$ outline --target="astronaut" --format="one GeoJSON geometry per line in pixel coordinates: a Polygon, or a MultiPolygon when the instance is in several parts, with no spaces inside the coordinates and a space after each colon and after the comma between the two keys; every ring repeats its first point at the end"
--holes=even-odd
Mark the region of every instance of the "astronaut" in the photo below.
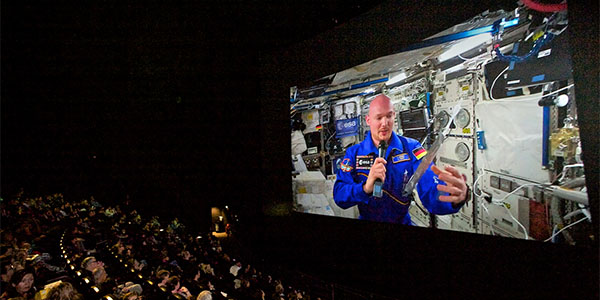
{"type": "MultiPolygon", "coordinates": [[[[357,205],[360,213],[360,219],[413,225],[408,210],[411,199],[402,196],[403,187],[416,170],[426,151],[418,141],[398,135],[392,131],[395,114],[389,98],[382,93],[371,102],[368,114],[365,119],[366,124],[370,126],[370,130],[362,142],[347,149],[345,156],[338,171],[333,193],[336,204],[342,208],[348,208],[357,205]],[[372,197],[375,180],[380,179],[383,183],[383,194],[381,198],[372,197]],[[388,146],[384,157],[377,157],[378,146],[381,141],[385,141],[388,146]]],[[[440,215],[456,213],[468,200],[468,189],[465,182],[465,177],[455,168],[448,166],[443,171],[431,164],[418,183],[417,190],[422,203],[431,213],[440,215]]]]}

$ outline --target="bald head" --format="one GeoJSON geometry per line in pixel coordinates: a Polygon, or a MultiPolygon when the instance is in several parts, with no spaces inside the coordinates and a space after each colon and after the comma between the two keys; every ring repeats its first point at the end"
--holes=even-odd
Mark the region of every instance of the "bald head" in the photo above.
{"type": "Polygon", "coordinates": [[[377,96],[371,101],[369,108],[369,115],[373,116],[373,115],[378,113],[382,111],[382,110],[387,111],[392,110],[393,112],[393,106],[392,106],[390,98],[383,94],[381,94],[377,96]]]}
{"type": "Polygon", "coordinates": [[[375,146],[379,145],[380,141],[385,140],[389,145],[389,140],[391,136],[395,117],[395,113],[389,97],[382,94],[380,94],[371,101],[369,108],[369,112],[365,119],[366,123],[370,126],[372,139],[375,146]]]}

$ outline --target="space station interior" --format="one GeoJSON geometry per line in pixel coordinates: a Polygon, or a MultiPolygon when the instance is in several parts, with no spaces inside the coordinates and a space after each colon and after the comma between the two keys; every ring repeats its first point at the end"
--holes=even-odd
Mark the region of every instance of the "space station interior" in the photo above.
{"type": "Polygon", "coordinates": [[[413,223],[418,226],[567,244],[586,244],[593,239],[591,220],[582,162],[577,113],[569,50],[567,11],[543,14],[519,5],[514,11],[486,11],[461,24],[456,25],[395,54],[384,56],[354,67],[316,80],[313,86],[303,88],[291,87],[290,94],[294,210],[301,212],[355,218],[359,215],[357,207],[342,209],[335,204],[332,193],[335,178],[346,149],[363,140],[368,129],[365,120],[370,101],[381,92],[390,98],[396,114],[393,131],[398,134],[418,140],[428,151],[441,138],[440,150],[428,152],[437,166],[452,165],[464,175],[473,197],[458,213],[447,215],[433,215],[424,208],[415,192],[409,210],[413,223]]]}

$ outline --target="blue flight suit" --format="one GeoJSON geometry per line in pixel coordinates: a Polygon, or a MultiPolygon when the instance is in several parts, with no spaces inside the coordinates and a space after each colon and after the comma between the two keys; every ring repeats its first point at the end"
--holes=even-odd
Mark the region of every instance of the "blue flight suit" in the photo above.
{"type": "MultiPolygon", "coordinates": [[[[377,198],[363,192],[363,185],[368,177],[370,166],[378,154],[378,150],[372,139],[369,131],[362,142],[347,149],[344,159],[337,173],[337,179],[333,189],[334,200],[338,206],[345,209],[358,204],[361,219],[404,224],[408,225],[412,224],[408,210],[411,199],[402,196],[403,186],[416,170],[420,162],[417,157],[422,148],[419,142],[413,139],[397,135],[393,131],[385,156],[386,162],[386,175],[383,187],[383,194],[381,198],[377,198]]],[[[417,185],[417,191],[422,203],[431,213],[440,215],[456,213],[463,206],[453,207],[452,203],[439,201],[438,194],[445,195],[449,194],[437,190],[437,183],[446,185],[428,168],[417,185]]]]}

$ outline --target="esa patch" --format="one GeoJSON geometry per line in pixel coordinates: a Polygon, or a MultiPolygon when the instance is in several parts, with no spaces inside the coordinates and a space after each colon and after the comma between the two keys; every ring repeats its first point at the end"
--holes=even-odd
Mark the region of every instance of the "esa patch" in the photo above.
{"type": "Polygon", "coordinates": [[[340,169],[344,172],[349,172],[351,171],[353,167],[349,165],[350,160],[349,158],[345,158],[342,162],[340,166],[340,169]]]}
{"type": "Polygon", "coordinates": [[[394,164],[410,160],[408,153],[403,153],[396,155],[392,156],[392,163],[394,163],[394,164]]]}
{"type": "Polygon", "coordinates": [[[418,160],[424,157],[427,153],[427,152],[421,145],[413,150],[412,151],[416,158],[418,160]]]}
{"type": "Polygon", "coordinates": [[[374,160],[374,157],[370,155],[367,155],[363,156],[356,156],[356,168],[357,170],[362,169],[369,170],[373,164],[374,160]]]}

